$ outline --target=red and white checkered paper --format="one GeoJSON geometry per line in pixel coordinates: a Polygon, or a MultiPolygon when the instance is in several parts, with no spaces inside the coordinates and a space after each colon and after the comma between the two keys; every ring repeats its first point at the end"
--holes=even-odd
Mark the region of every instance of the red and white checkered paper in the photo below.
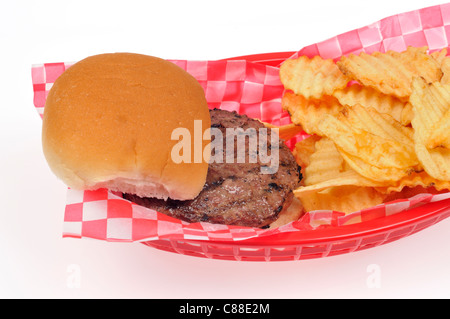
{"type": "MultiPolygon", "coordinates": [[[[305,214],[301,219],[275,229],[264,229],[212,224],[208,223],[187,223],[125,200],[121,196],[103,189],[95,191],[78,191],[68,188],[65,210],[63,237],[90,238],[109,241],[137,242],[163,239],[219,241],[223,242],[238,241],[258,237],[265,237],[285,232],[295,232],[314,229],[325,225],[338,226],[380,218],[402,212],[407,213],[408,209],[432,202],[443,201],[443,205],[448,205],[446,199],[450,199],[450,192],[441,194],[420,194],[408,199],[398,200],[349,214],[333,211],[316,211],[305,214]]],[[[279,79],[279,68],[241,60],[199,61],[173,60],[173,62],[194,76],[203,87],[210,108],[218,108],[234,111],[278,125],[290,123],[289,115],[281,110],[281,101],[283,87],[279,79]]],[[[292,58],[303,55],[337,59],[343,55],[352,53],[394,50],[403,51],[409,46],[428,46],[431,52],[448,47],[450,42],[450,4],[444,4],[392,16],[372,24],[306,47],[295,53],[292,58]]],[[[42,116],[47,95],[54,82],[72,63],[45,63],[32,66],[32,77],[34,93],[34,103],[38,113],[42,116]]],[[[295,142],[305,136],[300,135],[287,143],[291,148],[295,142]]]]}

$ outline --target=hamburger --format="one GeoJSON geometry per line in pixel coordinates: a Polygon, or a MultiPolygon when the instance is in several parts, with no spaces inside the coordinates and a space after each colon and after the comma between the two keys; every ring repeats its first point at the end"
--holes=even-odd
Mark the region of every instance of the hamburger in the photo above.
{"type": "Polygon", "coordinates": [[[209,134],[213,128],[225,137],[229,129],[252,129],[254,133],[265,128],[264,124],[245,115],[218,109],[209,110],[203,89],[196,79],[181,68],[166,60],[146,55],[130,53],[110,53],[92,56],[75,63],[56,80],[47,97],[43,118],[42,137],[43,152],[51,170],[70,188],[84,190],[93,190],[104,188],[123,194],[124,199],[188,222],[205,222],[254,227],[268,227],[285,215],[295,199],[292,191],[298,187],[301,178],[300,169],[288,147],[283,142],[274,143],[273,135],[276,131],[270,130],[264,136],[257,134],[258,143],[266,145],[269,152],[278,155],[277,169],[269,173],[263,170],[269,165],[259,157],[251,157],[250,138],[244,139],[245,161],[238,161],[237,142],[234,148],[214,147],[224,142],[209,134]],[[181,161],[174,158],[174,151],[181,141],[173,138],[173,132],[181,127],[194,135],[211,137],[190,143],[183,152],[191,154],[207,154],[190,161],[181,161]],[[201,123],[200,129],[195,123],[201,123]]]}

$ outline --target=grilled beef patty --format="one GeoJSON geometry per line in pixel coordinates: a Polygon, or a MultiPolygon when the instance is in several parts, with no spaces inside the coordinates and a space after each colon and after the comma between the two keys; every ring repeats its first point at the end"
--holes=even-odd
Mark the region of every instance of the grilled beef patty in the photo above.
{"type": "MultiPolygon", "coordinates": [[[[272,174],[263,173],[262,169],[269,164],[261,162],[260,155],[256,159],[256,163],[252,163],[249,159],[249,139],[245,138],[245,163],[237,163],[236,141],[235,139],[234,163],[226,162],[226,151],[225,138],[226,128],[241,128],[245,130],[249,128],[259,129],[265,127],[262,123],[245,115],[218,109],[210,110],[211,120],[211,127],[220,129],[223,135],[224,144],[222,154],[216,154],[213,146],[211,155],[215,157],[223,156],[223,163],[210,162],[206,182],[203,189],[195,199],[186,201],[168,199],[167,201],[153,198],[143,198],[130,194],[124,194],[124,198],[146,207],[188,222],[205,222],[253,227],[264,227],[275,221],[280,213],[289,206],[293,198],[293,189],[297,188],[301,178],[300,169],[288,147],[280,139],[279,146],[279,162],[278,169],[272,174]]],[[[271,144],[270,134],[276,134],[270,130],[267,130],[267,143],[268,155],[272,151],[276,151],[276,145],[271,144]]]]}

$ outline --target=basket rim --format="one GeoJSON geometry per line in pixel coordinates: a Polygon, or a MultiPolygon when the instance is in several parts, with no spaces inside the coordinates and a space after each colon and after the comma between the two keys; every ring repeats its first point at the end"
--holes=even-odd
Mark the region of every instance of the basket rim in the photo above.
{"type": "Polygon", "coordinates": [[[264,247],[271,247],[275,248],[280,247],[304,245],[315,245],[326,244],[339,241],[345,241],[362,239],[368,237],[400,230],[407,227],[412,228],[410,233],[413,233],[417,225],[436,218],[436,222],[446,218],[446,214],[450,215],[450,199],[445,200],[429,203],[410,209],[406,211],[389,216],[382,217],[349,225],[335,226],[328,226],[324,228],[311,230],[301,230],[270,235],[231,242],[227,241],[195,240],[182,240],[185,242],[200,243],[216,245],[238,246],[242,247],[246,246],[253,247],[259,246],[264,247]]]}

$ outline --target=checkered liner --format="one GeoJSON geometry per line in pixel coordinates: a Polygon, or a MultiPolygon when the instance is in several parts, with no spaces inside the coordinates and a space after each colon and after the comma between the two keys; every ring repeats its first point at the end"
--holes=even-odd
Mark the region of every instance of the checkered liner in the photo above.
{"type": "MultiPolygon", "coordinates": [[[[138,242],[164,239],[179,240],[196,240],[220,242],[238,241],[258,237],[265,241],[273,235],[281,233],[315,229],[325,225],[338,226],[366,221],[406,211],[411,208],[433,202],[443,201],[450,198],[450,192],[438,195],[420,194],[408,199],[398,200],[349,214],[332,211],[321,211],[309,212],[299,220],[275,229],[266,229],[221,225],[206,223],[187,223],[135,204],[123,199],[120,195],[103,189],[95,191],[78,191],[68,188],[64,222],[63,237],[90,238],[109,241],[138,242]]],[[[281,99],[283,87],[279,79],[277,67],[250,62],[244,60],[198,61],[171,60],[194,76],[203,87],[210,108],[218,108],[234,111],[278,125],[290,123],[289,115],[281,110],[281,99]]],[[[337,59],[341,56],[352,53],[393,50],[402,51],[409,46],[428,46],[431,52],[449,46],[450,36],[450,3],[426,8],[389,17],[365,27],[342,34],[322,42],[308,46],[295,53],[292,58],[303,55],[337,59]]],[[[55,80],[69,67],[72,63],[46,63],[32,66],[32,76],[35,107],[42,118],[47,94],[55,80]]],[[[305,135],[300,135],[286,143],[291,147],[305,135]]]]}

